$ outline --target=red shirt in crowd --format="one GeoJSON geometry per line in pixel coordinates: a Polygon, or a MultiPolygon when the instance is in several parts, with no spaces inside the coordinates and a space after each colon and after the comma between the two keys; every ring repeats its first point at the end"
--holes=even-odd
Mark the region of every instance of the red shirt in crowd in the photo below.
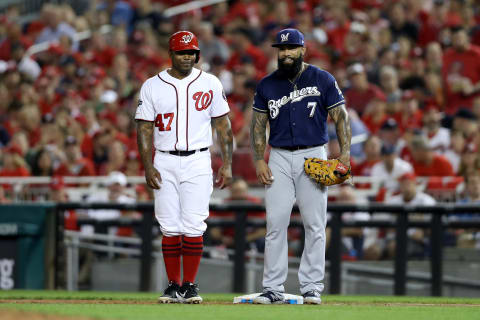
{"type": "Polygon", "coordinates": [[[43,116],[49,113],[52,114],[55,108],[60,104],[62,100],[62,96],[60,94],[56,93],[53,97],[49,98],[41,95],[38,105],[42,115],[43,116]]]}
{"type": "Polygon", "coordinates": [[[232,131],[233,134],[236,135],[241,131],[245,124],[245,120],[244,113],[234,104],[230,104],[230,112],[231,110],[230,116],[232,131]]]}
{"type": "Polygon", "coordinates": [[[348,33],[350,30],[350,21],[347,21],[347,22],[340,26],[338,26],[328,31],[327,30],[328,40],[328,44],[334,48],[335,50],[340,52],[344,48],[344,44],[345,38],[348,33]]]}
{"type": "Polygon", "coordinates": [[[30,176],[29,170],[27,168],[23,167],[19,167],[13,170],[4,169],[0,170],[0,177],[26,177],[30,176]]]}
{"type": "Polygon", "coordinates": [[[354,176],[370,176],[371,174],[371,170],[374,165],[380,161],[381,160],[366,160],[358,164],[352,165],[352,172],[354,176]]]}
{"type": "Polygon", "coordinates": [[[77,223],[78,219],[77,218],[76,212],[73,210],[66,210],[65,213],[64,226],[66,230],[79,231],[80,229],[77,223]]]}
{"type": "Polygon", "coordinates": [[[368,104],[376,97],[383,95],[380,88],[373,84],[369,84],[368,88],[363,91],[357,89],[351,88],[347,91],[345,95],[346,100],[348,107],[357,111],[361,115],[365,110],[368,104]]]}
{"type": "Polygon", "coordinates": [[[99,65],[104,66],[111,67],[113,63],[113,61],[118,51],[111,47],[107,46],[106,47],[100,50],[95,50],[93,53],[92,62],[94,62],[99,65]]]}
{"type": "Polygon", "coordinates": [[[445,22],[439,20],[436,16],[432,15],[429,11],[425,10],[421,10],[418,15],[418,19],[420,26],[418,34],[417,45],[423,47],[427,46],[430,42],[434,42],[438,41],[438,36],[440,32],[445,26],[445,22]]]}
{"type": "Polygon", "coordinates": [[[256,20],[260,19],[260,7],[258,3],[254,1],[238,1],[233,3],[233,4],[229,9],[227,15],[223,16],[220,22],[222,24],[227,24],[239,17],[241,17],[247,20],[253,20],[252,22],[256,20]]]}
{"type": "Polygon", "coordinates": [[[376,134],[380,129],[383,124],[390,118],[389,116],[385,114],[381,117],[378,120],[374,119],[372,115],[363,116],[361,119],[370,132],[372,134],[376,134]]]}
{"type": "Polygon", "coordinates": [[[417,176],[454,176],[455,174],[452,166],[448,160],[443,156],[435,153],[432,163],[426,164],[418,162],[413,159],[412,158],[411,163],[417,176]]]}
{"type": "Polygon", "coordinates": [[[241,59],[244,55],[251,57],[254,64],[258,72],[264,73],[266,67],[268,63],[268,60],[264,54],[260,49],[256,47],[251,43],[250,46],[246,49],[244,53],[236,52],[233,53],[226,65],[227,69],[232,70],[236,67],[242,65],[241,59]]]}
{"type": "Polygon", "coordinates": [[[69,167],[67,164],[63,163],[55,170],[54,175],[57,176],[95,176],[95,171],[94,166],[92,161],[86,158],[80,158],[74,164],[69,167]]]}
{"type": "Polygon", "coordinates": [[[479,94],[475,94],[467,96],[460,92],[453,92],[452,90],[451,83],[455,81],[455,78],[461,77],[465,77],[469,79],[473,85],[480,81],[480,48],[474,45],[470,45],[470,48],[463,52],[460,52],[452,48],[447,49],[443,57],[443,68],[442,73],[446,91],[446,113],[452,115],[461,107],[465,107],[472,108],[473,100],[479,94]]]}
{"type": "MultiPolygon", "coordinates": [[[[0,60],[8,61],[11,60],[11,50],[12,44],[16,41],[8,38],[1,42],[0,43],[0,60]]],[[[28,48],[31,44],[31,42],[26,37],[22,36],[17,41],[21,43],[21,44],[24,48],[28,48]]]]}
{"type": "Polygon", "coordinates": [[[403,133],[407,129],[411,128],[409,129],[421,128],[423,123],[422,121],[423,115],[423,114],[421,110],[417,110],[414,114],[407,116],[404,112],[400,111],[393,115],[393,118],[396,120],[400,130],[403,133]]]}
{"type": "MultiPolygon", "coordinates": [[[[380,161],[381,160],[366,160],[358,164],[352,163],[351,164],[353,176],[371,176],[371,170],[374,165],[380,161]]],[[[371,184],[369,183],[355,183],[355,187],[358,189],[367,189],[371,188],[371,184]]]]}
{"type": "MultiPolygon", "coordinates": [[[[23,167],[19,167],[13,170],[4,169],[0,170],[0,177],[26,177],[30,176],[29,170],[27,168],[23,167]]],[[[1,185],[5,190],[11,190],[12,188],[12,184],[5,184],[1,185]]]]}

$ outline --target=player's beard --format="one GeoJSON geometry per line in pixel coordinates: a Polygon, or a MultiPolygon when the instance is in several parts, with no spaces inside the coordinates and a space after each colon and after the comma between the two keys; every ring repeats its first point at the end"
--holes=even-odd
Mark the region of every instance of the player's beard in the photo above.
{"type": "Polygon", "coordinates": [[[292,64],[285,64],[284,62],[285,58],[283,59],[278,58],[278,72],[280,76],[292,79],[300,72],[302,66],[303,60],[303,54],[300,54],[300,56],[296,58],[290,58],[294,61],[293,62],[292,64]]]}

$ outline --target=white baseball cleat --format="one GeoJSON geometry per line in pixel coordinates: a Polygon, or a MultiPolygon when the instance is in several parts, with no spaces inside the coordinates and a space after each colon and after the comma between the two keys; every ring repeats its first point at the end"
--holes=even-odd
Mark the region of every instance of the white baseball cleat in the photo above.
{"type": "Polygon", "coordinates": [[[256,304],[283,304],[284,302],[284,298],[282,294],[280,293],[276,293],[272,291],[266,291],[253,299],[253,303],[256,304]]]}
{"type": "Polygon", "coordinates": [[[309,291],[304,294],[303,295],[303,300],[304,304],[321,304],[321,292],[315,289],[309,291]]]}

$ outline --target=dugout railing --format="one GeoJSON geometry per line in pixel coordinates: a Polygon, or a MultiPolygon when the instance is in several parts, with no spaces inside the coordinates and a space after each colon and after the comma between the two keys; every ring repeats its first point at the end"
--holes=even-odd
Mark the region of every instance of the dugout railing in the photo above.
{"type": "MultiPolygon", "coordinates": [[[[329,293],[334,294],[340,293],[341,283],[341,230],[345,227],[364,227],[391,228],[395,229],[396,248],[394,262],[394,295],[406,295],[407,271],[407,228],[413,227],[429,229],[431,250],[430,259],[430,274],[431,296],[442,296],[442,269],[443,234],[445,229],[463,229],[480,228],[480,206],[471,204],[463,204],[441,203],[434,206],[416,206],[394,205],[378,203],[371,203],[362,205],[328,204],[328,210],[332,215],[327,224],[331,229],[331,238],[330,242],[331,254],[329,264],[329,293]],[[361,221],[343,222],[342,215],[345,212],[390,213],[396,215],[396,220],[361,221]],[[409,221],[408,213],[419,213],[432,214],[429,222],[417,222],[409,221]],[[467,221],[457,221],[446,218],[452,214],[470,213],[474,217],[467,221]]],[[[155,226],[152,203],[119,204],[105,203],[58,203],[54,207],[57,213],[58,220],[57,235],[57,246],[63,243],[63,219],[65,210],[80,209],[112,209],[142,212],[142,220],[124,219],[99,221],[94,219],[81,219],[80,224],[92,224],[99,228],[106,228],[110,226],[136,226],[141,238],[141,259],[139,291],[150,291],[153,242],[153,235],[152,231],[155,226]]],[[[251,220],[247,218],[248,212],[265,211],[265,206],[238,201],[225,204],[211,204],[210,210],[219,213],[236,212],[234,221],[208,221],[209,226],[233,226],[235,230],[234,279],[232,279],[234,292],[245,292],[246,253],[247,252],[246,231],[248,225],[259,226],[265,226],[265,222],[259,222],[258,219],[251,220]]],[[[302,227],[302,223],[298,220],[292,220],[290,226],[302,227]]],[[[296,205],[291,212],[298,212],[296,205]]],[[[57,253],[57,270],[59,270],[58,259],[57,253]]],[[[56,250],[59,254],[62,250],[56,250]]]]}

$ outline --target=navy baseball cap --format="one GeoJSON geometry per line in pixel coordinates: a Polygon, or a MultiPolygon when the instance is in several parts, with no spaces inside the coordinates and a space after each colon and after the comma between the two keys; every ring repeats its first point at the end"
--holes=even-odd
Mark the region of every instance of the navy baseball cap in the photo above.
{"type": "Polygon", "coordinates": [[[290,28],[286,29],[284,29],[278,32],[276,36],[276,42],[271,46],[273,47],[277,47],[283,45],[289,45],[304,46],[304,36],[301,32],[296,29],[290,28]]]}
{"type": "Polygon", "coordinates": [[[390,144],[386,144],[386,143],[382,145],[381,150],[381,154],[384,155],[390,155],[395,153],[395,146],[390,144]]]}

